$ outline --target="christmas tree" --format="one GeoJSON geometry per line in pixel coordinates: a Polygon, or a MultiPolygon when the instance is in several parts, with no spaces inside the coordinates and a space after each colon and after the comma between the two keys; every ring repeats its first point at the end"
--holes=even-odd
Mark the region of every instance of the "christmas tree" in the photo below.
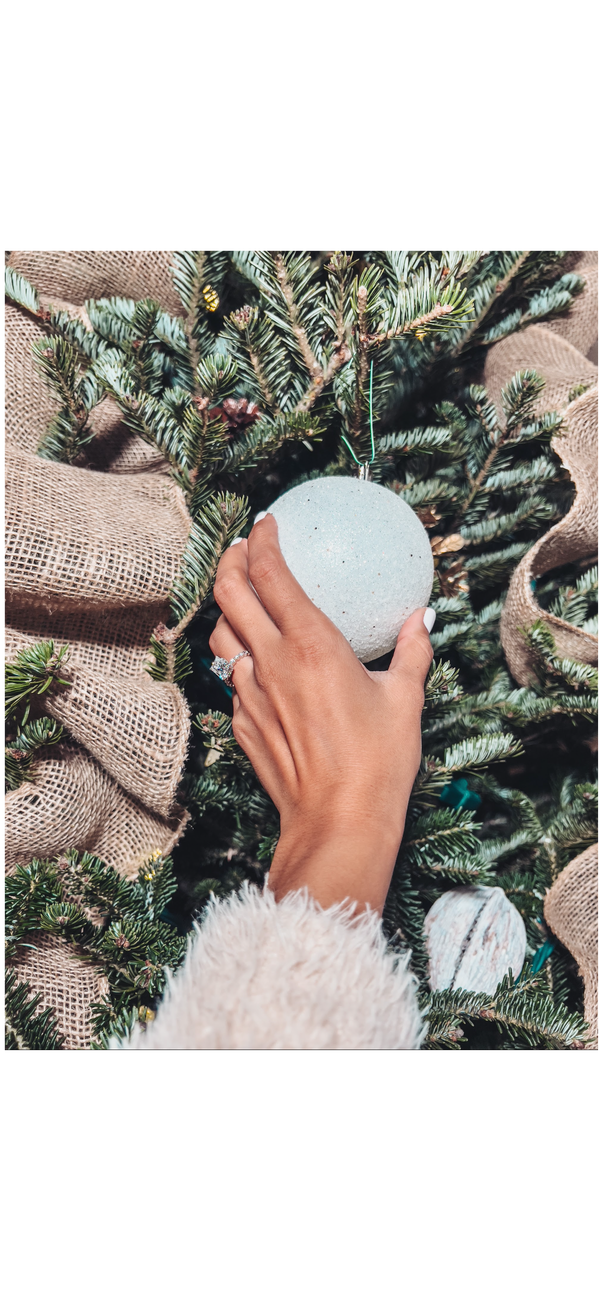
{"type": "MultiPolygon", "coordinates": [[[[387,938],[396,950],[408,949],[420,986],[430,1049],[563,1049],[586,1042],[581,982],[572,956],[547,929],[542,913],[545,894],[568,862],[597,839],[593,730],[597,675],[592,665],[563,655],[543,618],[521,633],[531,667],[526,685],[511,677],[498,630],[511,573],[539,538],[572,507],[573,483],[550,443],[562,431],[564,415],[544,402],[544,378],[532,366],[515,369],[494,401],[482,383],[487,350],[501,340],[564,316],[585,286],[562,252],[176,253],[172,272],[182,311],[170,315],[154,298],[101,298],[86,302],[87,321],[61,307],[42,307],[36,287],[14,268],[7,268],[8,299],[47,331],[33,347],[37,364],[59,404],[37,452],[43,459],[84,466],[94,438],[93,413],[109,398],[119,407],[124,425],[165,457],[184,496],[192,523],[178,576],[171,590],[171,623],[154,628],[147,669],[154,680],[179,684],[192,708],[194,737],[179,791],[192,819],[172,858],[148,863],[133,883],[76,846],[61,859],[23,863],[9,883],[9,939],[14,944],[40,932],[75,946],[105,971],[110,993],[95,1011],[96,1046],[154,1012],[164,981],[164,967],[176,968],[185,950],[185,933],[212,893],[222,897],[245,881],[262,884],[277,841],[278,815],[231,732],[231,690],[210,673],[209,637],[219,613],[211,594],[219,558],[234,538],[248,534],[253,516],[289,487],[312,477],[353,474],[368,462],[370,476],[409,503],[429,531],[436,570],[432,600],[437,616],[423,722],[423,758],[384,915],[387,938]],[[509,973],[494,994],[429,990],[424,917],[443,892],[464,884],[499,885],[524,918],[529,949],[519,978],[509,973]]],[[[36,753],[64,737],[59,725],[44,713],[44,695],[58,689],[67,654],[42,641],[8,668],[7,785],[34,780],[36,753]]],[[[557,566],[535,589],[539,607],[589,634],[597,633],[597,566],[593,553],[557,566]]],[[[13,979],[9,988],[9,1046],[55,1050],[61,1039],[13,979]]],[[[568,394],[574,402],[591,386],[583,382],[568,394]]]]}

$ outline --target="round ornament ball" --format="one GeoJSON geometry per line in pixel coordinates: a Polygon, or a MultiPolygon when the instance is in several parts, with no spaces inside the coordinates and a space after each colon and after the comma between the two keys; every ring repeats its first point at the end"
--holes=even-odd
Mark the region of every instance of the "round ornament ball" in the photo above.
{"type": "Polygon", "coordinates": [[[428,912],[425,921],[426,942],[429,956],[430,984],[433,991],[462,988],[471,991],[493,994],[510,968],[516,978],[523,967],[526,948],[526,929],[521,915],[500,887],[464,886],[443,893],[428,912]]]}
{"type": "Polygon", "coordinates": [[[360,660],[368,663],[393,649],[402,624],[417,608],[427,606],[433,583],[433,560],[427,533],[414,511],[395,493],[372,482],[348,477],[316,478],[291,489],[268,508],[278,523],[280,547],[289,568],[312,601],[342,631],[360,660]]]}

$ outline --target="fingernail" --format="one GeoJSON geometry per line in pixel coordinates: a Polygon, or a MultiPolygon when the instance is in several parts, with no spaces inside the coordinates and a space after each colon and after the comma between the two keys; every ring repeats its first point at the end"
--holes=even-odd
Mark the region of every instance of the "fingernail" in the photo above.
{"type": "Polygon", "coordinates": [[[230,547],[228,548],[231,548],[237,544],[242,543],[240,542],[244,539],[241,537],[237,537],[230,543],[230,547]]]}
{"type": "Polygon", "coordinates": [[[423,622],[429,634],[432,631],[436,620],[436,611],[430,607],[426,609],[423,618],[423,622]]]}
{"type": "Polygon", "coordinates": [[[254,520],[254,524],[256,524],[260,521],[266,517],[267,511],[261,511],[256,515],[254,520]]]}

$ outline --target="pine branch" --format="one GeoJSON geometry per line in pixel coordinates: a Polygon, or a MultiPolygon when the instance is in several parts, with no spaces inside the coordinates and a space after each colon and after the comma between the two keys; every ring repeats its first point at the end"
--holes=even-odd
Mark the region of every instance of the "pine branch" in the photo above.
{"type": "Polygon", "coordinates": [[[417,869],[433,877],[442,878],[456,884],[488,882],[489,872],[488,863],[480,857],[478,837],[474,832],[476,825],[469,813],[459,809],[441,808],[426,813],[411,823],[402,842],[401,858],[411,870],[417,869]]]}
{"type": "Polygon", "coordinates": [[[361,279],[356,292],[356,313],[354,377],[355,388],[353,405],[348,424],[350,435],[358,445],[362,429],[362,418],[365,405],[369,371],[369,343],[368,328],[370,300],[376,286],[364,275],[361,279]]]}
{"type": "Polygon", "coordinates": [[[493,517],[480,524],[464,525],[465,516],[473,510],[482,492],[487,495],[494,485],[494,479],[490,472],[499,455],[501,459],[510,445],[547,434],[560,428],[562,418],[555,413],[529,425],[527,421],[532,419],[534,405],[545,383],[534,370],[526,370],[517,373],[502,392],[502,401],[506,419],[505,430],[500,428],[496,411],[483,388],[474,386],[469,389],[473,413],[485,437],[480,447],[486,446],[483,461],[475,474],[469,476],[469,487],[453,520],[452,530],[459,528],[465,539],[470,541],[485,540],[502,532],[510,532],[514,526],[519,525],[530,517],[533,523],[542,522],[551,516],[552,510],[551,504],[536,495],[531,502],[521,501],[513,515],[505,516],[505,522],[494,521],[493,517]]]}
{"type": "Polygon", "coordinates": [[[414,786],[412,798],[416,804],[431,802],[432,797],[437,796],[451,777],[458,773],[477,770],[488,765],[492,762],[504,761],[523,752],[523,746],[519,740],[508,734],[492,734],[470,737],[459,742],[446,750],[443,761],[436,758],[424,758],[421,769],[414,786]]]}
{"type": "Polygon", "coordinates": [[[47,321],[49,332],[52,336],[60,336],[74,347],[77,353],[79,363],[85,367],[95,360],[108,348],[107,342],[96,334],[94,330],[88,329],[84,323],[78,316],[72,317],[64,310],[50,306],[47,321]]]}
{"type": "Polygon", "coordinates": [[[30,985],[25,982],[17,982],[16,971],[8,969],[6,973],[5,990],[5,1050],[63,1050],[65,1039],[59,1032],[55,1011],[50,1007],[37,1014],[37,1009],[41,1000],[41,994],[33,995],[30,985]]]}
{"type": "Polygon", "coordinates": [[[549,697],[541,697],[532,692],[515,704],[511,702],[502,707],[503,715],[517,726],[525,726],[559,716],[569,716],[574,722],[579,717],[584,717],[593,722],[597,721],[598,709],[598,699],[597,694],[570,695],[566,694],[553,694],[549,697]]]}
{"type": "Polygon", "coordinates": [[[480,544],[502,537],[510,537],[517,530],[527,525],[534,526],[547,522],[555,516],[555,509],[551,503],[535,493],[529,493],[525,500],[521,501],[513,512],[508,514],[491,514],[481,522],[471,525],[463,524],[459,533],[468,544],[480,544]]]}
{"type": "Polygon", "coordinates": [[[451,428],[431,427],[424,427],[388,434],[376,440],[377,452],[381,455],[402,454],[400,455],[427,454],[443,451],[448,454],[454,450],[455,444],[451,428]]]}
{"type": "Polygon", "coordinates": [[[41,318],[43,313],[40,307],[38,292],[22,275],[7,265],[5,271],[5,295],[12,302],[37,318],[41,318]]]}
{"type": "Polygon", "coordinates": [[[173,586],[170,598],[172,611],[177,620],[176,633],[178,637],[192,619],[209,593],[213,586],[219,561],[224,551],[241,532],[248,520],[249,508],[247,499],[227,493],[218,493],[207,501],[194,519],[181,563],[180,573],[173,586]]]}
{"type": "Polygon", "coordinates": [[[473,304],[466,296],[466,290],[456,283],[453,275],[444,276],[437,263],[429,263],[414,270],[407,283],[398,282],[396,297],[384,328],[380,328],[370,335],[368,341],[370,346],[378,346],[393,339],[412,334],[421,342],[427,334],[436,335],[455,329],[457,325],[472,315],[473,304]]]}
{"type": "Polygon", "coordinates": [[[184,251],[173,254],[173,278],[176,289],[186,309],[184,325],[189,363],[192,374],[196,375],[199,363],[213,347],[214,336],[208,325],[208,318],[219,308],[219,294],[227,267],[228,255],[218,252],[194,251],[184,251]]]}
{"type": "Polygon", "coordinates": [[[580,1014],[570,1012],[539,990],[544,981],[540,975],[532,976],[526,968],[522,971],[518,984],[510,974],[501,982],[493,996],[461,989],[432,992],[422,1006],[422,1012],[429,1023],[425,1049],[437,1049],[454,1045],[464,1036],[461,1024],[472,1024],[478,1019],[495,1023],[500,1032],[506,1034],[511,1044],[520,1042],[533,1049],[542,1045],[545,1049],[565,1049],[588,1042],[588,1027],[580,1014]]]}
{"type": "Polygon", "coordinates": [[[43,717],[24,724],[23,728],[18,728],[16,736],[10,739],[5,749],[5,788],[12,790],[19,788],[23,782],[35,780],[34,754],[38,749],[58,743],[63,737],[63,727],[52,718],[43,717]]]}
{"type": "Polygon", "coordinates": [[[68,645],[55,652],[54,641],[42,642],[18,652],[13,663],[7,664],[5,672],[5,718],[10,718],[25,704],[25,709],[21,722],[22,727],[27,722],[32,702],[57,686],[71,684],[62,674],[70,652],[68,645]]]}
{"type": "Polygon", "coordinates": [[[543,689],[554,691],[562,695],[565,683],[576,691],[583,689],[596,693],[598,689],[598,670],[591,665],[559,657],[557,653],[554,638],[551,632],[543,620],[539,619],[529,628],[521,631],[534,658],[534,664],[543,689]]]}
{"type": "Polygon", "coordinates": [[[390,887],[383,911],[383,926],[393,951],[410,952],[410,967],[421,982],[428,979],[428,957],[424,935],[425,910],[418,891],[415,887],[408,869],[399,856],[395,867],[390,887]]]}
{"type": "Polygon", "coordinates": [[[453,357],[459,356],[474,339],[476,334],[480,332],[482,324],[491,309],[508,289],[511,284],[520,273],[530,254],[526,251],[515,255],[515,260],[502,277],[496,281],[485,303],[482,308],[472,321],[464,335],[459,339],[452,353],[453,357]]]}
{"type": "MultiPolygon", "coordinates": [[[[307,444],[320,441],[323,434],[322,424],[316,417],[305,414],[292,413],[271,418],[263,416],[252,425],[245,434],[228,447],[223,457],[219,472],[224,475],[237,477],[253,468],[267,458],[271,460],[288,444],[296,442],[303,442],[307,444]]],[[[192,497],[192,509],[195,502],[192,497]]]]}
{"type": "MultiPolygon", "coordinates": [[[[288,313],[292,331],[297,344],[299,353],[312,381],[318,380],[321,386],[323,382],[323,369],[317,360],[311,347],[306,329],[302,323],[301,312],[296,302],[292,280],[289,275],[286,262],[291,260],[291,254],[274,253],[273,257],[275,272],[288,313]]],[[[315,287],[309,279],[307,292],[304,299],[310,301],[312,314],[316,314],[314,310],[314,297],[309,291],[315,287]]],[[[309,260],[301,259],[301,264],[309,260]]]]}
{"type": "Polygon", "coordinates": [[[78,955],[93,962],[107,977],[110,990],[109,999],[94,1008],[94,1030],[104,1039],[135,1012],[143,1020],[154,1016],[153,1004],[164,988],[167,967],[175,970],[185,955],[187,941],[160,918],[176,887],[170,858],[164,858],[158,852],[141,868],[136,879],[126,879],[91,854],[72,851],[51,862],[34,861],[27,867],[18,867],[7,881],[7,936],[10,953],[40,930],[63,941],[76,944],[78,955]]]}
{"type": "MultiPolygon", "coordinates": [[[[307,413],[338,370],[350,357],[344,308],[344,292],[347,281],[345,259],[334,257],[328,268],[329,281],[326,293],[326,304],[322,300],[322,289],[315,277],[315,269],[306,254],[286,253],[256,253],[249,256],[255,281],[259,284],[267,303],[266,315],[288,353],[287,369],[288,373],[287,385],[294,394],[294,414],[307,413]],[[300,362],[303,373],[292,377],[293,360],[300,362]],[[333,291],[334,309],[331,313],[332,283],[337,282],[333,291]],[[309,384],[306,388],[305,372],[309,375],[309,384]]],[[[264,394],[266,377],[261,366],[259,354],[255,348],[252,362],[264,394]]],[[[280,401],[281,409],[288,409],[292,404],[280,401]]],[[[279,365],[283,373],[283,352],[279,365]]]]}
{"type": "Polygon", "coordinates": [[[155,629],[151,638],[150,647],[152,657],[146,666],[146,671],[154,680],[175,683],[180,683],[193,672],[190,648],[185,636],[168,629],[164,623],[159,623],[155,629]]]}
{"type": "Polygon", "coordinates": [[[529,301],[526,315],[531,321],[542,317],[546,318],[564,313],[572,304],[574,297],[578,296],[585,289],[585,282],[581,276],[573,273],[566,273],[553,283],[544,287],[533,296],[529,301]]]}
{"type": "Polygon", "coordinates": [[[260,314],[257,308],[245,306],[230,315],[225,323],[225,336],[230,351],[237,360],[240,376],[244,381],[252,398],[274,415],[279,415],[284,406],[288,406],[300,398],[300,390],[292,383],[288,360],[285,350],[270,320],[260,314]]]}
{"type": "Polygon", "coordinates": [[[189,785],[188,796],[194,804],[201,819],[209,812],[231,812],[239,824],[239,817],[244,813],[258,820],[262,819],[268,805],[265,801],[267,795],[256,789],[254,783],[241,774],[231,775],[227,781],[214,774],[211,767],[211,774],[204,774],[189,785]]]}
{"type": "Polygon", "coordinates": [[[39,370],[62,404],[60,410],[53,418],[38,448],[38,454],[43,458],[73,463],[94,435],[88,424],[90,411],[103,395],[96,385],[79,377],[79,350],[65,339],[60,336],[38,340],[32,344],[32,352],[38,363],[39,370]]]}
{"type": "Polygon", "coordinates": [[[427,718],[434,717],[439,713],[440,709],[444,710],[456,700],[460,700],[464,692],[458,681],[459,671],[447,661],[439,661],[434,658],[425,685],[424,713],[427,718]]]}
{"type": "Polygon", "coordinates": [[[233,765],[244,775],[251,776],[254,768],[234,737],[232,730],[232,718],[225,714],[208,710],[207,713],[198,714],[193,721],[193,725],[202,733],[204,746],[207,751],[204,762],[205,771],[210,768],[217,762],[233,765]]]}
{"type": "Polygon", "coordinates": [[[514,489],[519,490],[533,484],[557,480],[558,466],[546,457],[542,456],[530,461],[518,461],[509,469],[499,471],[488,476],[485,483],[485,491],[505,492],[514,489]]]}
{"type": "MultiPolygon", "coordinates": [[[[595,606],[597,611],[598,595],[598,566],[594,565],[577,579],[574,586],[564,586],[560,587],[557,595],[549,607],[551,613],[575,626],[587,629],[586,625],[590,621],[590,611],[595,606]]],[[[536,594],[539,601],[541,593],[539,587],[536,594]]]]}
{"type": "MultiPolygon", "coordinates": [[[[544,897],[546,892],[546,885],[541,886],[537,875],[532,872],[528,872],[521,867],[518,871],[509,870],[505,873],[497,872],[494,881],[497,886],[502,888],[508,898],[515,906],[524,920],[537,920],[542,913],[544,897]]],[[[515,842],[520,836],[514,835],[515,842]]],[[[514,852],[518,851],[517,844],[514,852]]]]}
{"type": "Polygon", "coordinates": [[[482,555],[470,556],[464,560],[464,565],[472,585],[485,586],[499,581],[514,569],[519,561],[531,547],[534,541],[514,542],[501,550],[482,555]]]}
{"type": "Polygon", "coordinates": [[[199,308],[203,302],[202,293],[205,252],[197,252],[176,254],[174,278],[175,285],[187,309],[184,328],[188,345],[189,359],[192,372],[196,371],[200,360],[200,349],[197,337],[199,308]]]}

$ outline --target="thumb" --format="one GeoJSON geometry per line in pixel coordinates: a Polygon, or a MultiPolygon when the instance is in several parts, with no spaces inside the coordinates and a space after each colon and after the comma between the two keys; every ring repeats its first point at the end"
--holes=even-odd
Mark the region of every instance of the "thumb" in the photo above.
{"type": "Polygon", "coordinates": [[[433,653],[429,633],[435,621],[435,613],[433,609],[422,608],[417,610],[406,620],[399,633],[393,658],[388,671],[391,678],[400,679],[422,690],[433,658],[433,653]]]}

